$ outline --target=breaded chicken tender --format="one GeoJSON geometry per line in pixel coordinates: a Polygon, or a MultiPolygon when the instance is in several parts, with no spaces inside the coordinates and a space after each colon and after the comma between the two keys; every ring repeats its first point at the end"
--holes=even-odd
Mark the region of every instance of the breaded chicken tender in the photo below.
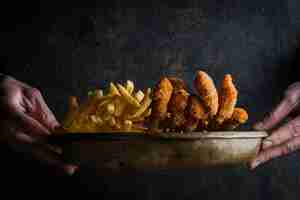
{"type": "Polygon", "coordinates": [[[225,121],[224,122],[219,129],[222,130],[233,130],[235,129],[242,124],[246,123],[249,117],[247,111],[245,109],[241,108],[234,108],[233,114],[232,115],[230,119],[228,119],[225,121]]]}
{"type": "Polygon", "coordinates": [[[199,121],[204,121],[208,119],[208,114],[202,103],[199,98],[195,95],[190,95],[188,99],[188,103],[186,108],[185,111],[186,119],[187,119],[185,124],[184,125],[184,130],[189,131],[193,131],[198,127],[199,121]]]}
{"type": "Polygon", "coordinates": [[[168,111],[169,111],[171,115],[171,119],[169,124],[171,127],[172,128],[178,128],[182,126],[185,122],[185,120],[184,111],[188,103],[189,93],[184,89],[180,89],[178,90],[174,90],[174,91],[168,105],[168,111]]]}
{"type": "Polygon", "coordinates": [[[187,85],[184,80],[180,79],[181,78],[172,77],[168,77],[168,78],[172,85],[174,89],[174,91],[179,91],[177,90],[184,89],[186,92],[187,90],[187,85]]]}
{"type": "Polygon", "coordinates": [[[198,93],[201,100],[202,100],[203,104],[208,111],[211,118],[217,114],[219,105],[218,101],[218,93],[213,80],[208,74],[203,71],[198,71],[194,80],[194,86],[198,93]]]}
{"type": "Polygon", "coordinates": [[[221,88],[219,96],[219,110],[216,118],[216,122],[219,124],[222,124],[223,122],[231,117],[234,111],[234,109],[236,105],[238,96],[238,92],[233,82],[232,78],[230,74],[226,74],[223,79],[221,84],[221,88]]]}
{"type": "Polygon", "coordinates": [[[166,118],[167,112],[168,104],[172,95],[173,89],[173,87],[171,83],[168,79],[168,78],[163,77],[165,78],[161,78],[157,85],[155,87],[153,92],[152,101],[152,110],[150,118],[152,119],[151,122],[152,120],[151,124],[152,128],[157,129],[160,121],[166,118]]]}
{"type": "Polygon", "coordinates": [[[182,112],[184,111],[187,105],[188,101],[188,99],[189,95],[187,91],[183,89],[181,89],[177,91],[174,91],[172,95],[168,105],[168,109],[171,113],[182,112]]]}
{"type": "Polygon", "coordinates": [[[239,107],[235,108],[232,116],[230,120],[233,121],[240,123],[238,124],[243,124],[247,121],[249,117],[248,118],[248,114],[246,110],[242,108],[237,108],[239,107]]]}

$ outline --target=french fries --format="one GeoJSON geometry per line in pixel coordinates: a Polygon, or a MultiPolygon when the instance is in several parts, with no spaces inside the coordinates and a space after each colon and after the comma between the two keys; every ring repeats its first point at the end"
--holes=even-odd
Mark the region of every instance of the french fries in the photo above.
{"type": "Polygon", "coordinates": [[[117,84],[117,86],[122,96],[127,102],[135,107],[138,107],[136,108],[140,107],[140,103],[132,96],[131,96],[130,92],[127,92],[129,91],[125,89],[124,86],[120,85],[122,84],[117,84]]]}
{"type": "Polygon", "coordinates": [[[105,132],[143,132],[147,130],[145,127],[141,127],[137,124],[143,123],[146,117],[150,116],[151,112],[151,89],[149,88],[144,92],[141,90],[134,91],[135,87],[133,82],[129,80],[124,84],[110,82],[106,94],[104,94],[103,90],[98,89],[88,92],[88,97],[86,101],[79,105],[76,97],[72,96],[69,99],[69,109],[63,123],[63,128],[68,132],[94,133],[105,132]]]}

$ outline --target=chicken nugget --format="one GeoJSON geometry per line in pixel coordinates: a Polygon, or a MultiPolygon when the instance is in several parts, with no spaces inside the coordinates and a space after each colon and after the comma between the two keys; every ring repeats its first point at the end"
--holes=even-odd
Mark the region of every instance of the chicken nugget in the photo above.
{"type": "Polygon", "coordinates": [[[235,129],[242,124],[246,123],[249,117],[247,111],[245,109],[241,108],[234,108],[233,114],[232,114],[231,118],[224,121],[224,122],[219,129],[224,130],[233,130],[235,129]]]}
{"type": "Polygon", "coordinates": [[[194,131],[198,126],[199,121],[202,121],[207,120],[208,116],[208,114],[202,103],[199,98],[195,95],[190,95],[188,99],[188,102],[187,106],[185,110],[186,119],[187,119],[185,124],[184,125],[184,129],[187,131],[194,131]]]}
{"type": "Polygon", "coordinates": [[[194,80],[194,86],[198,93],[205,107],[209,112],[209,115],[211,118],[217,114],[218,110],[219,103],[218,100],[218,93],[213,80],[206,72],[202,71],[198,71],[194,80]]]}
{"type": "Polygon", "coordinates": [[[172,85],[174,89],[174,91],[176,91],[182,89],[186,90],[187,92],[188,87],[187,89],[187,85],[185,81],[179,78],[175,77],[168,77],[168,78],[172,85]]]}
{"type": "Polygon", "coordinates": [[[163,77],[165,78],[161,78],[157,85],[155,87],[153,92],[152,101],[152,105],[151,103],[152,110],[150,118],[151,118],[151,124],[152,130],[155,129],[159,128],[159,122],[165,119],[166,117],[167,112],[168,104],[172,95],[173,89],[173,87],[171,83],[168,79],[168,78],[163,77]]]}
{"type": "Polygon", "coordinates": [[[179,112],[183,112],[187,106],[188,100],[189,95],[187,91],[183,89],[181,89],[177,91],[174,91],[169,102],[168,106],[168,110],[173,114],[179,112]]]}
{"type": "Polygon", "coordinates": [[[169,128],[178,128],[182,126],[185,122],[185,120],[184,111],[188,103],[188,101],[189,95],[187,91],[183,89],[178,89],[180,90],[175,90],[172,95],[168,105],[168,111],[170,112],[171,116],[170,123],[167,124],[171,127],[169,128]]]}
{"type": "Polygon", "coordinates": [[[216,118],[216,122],[220,124],[224,123],[223,122],[231,117],[234,111],[234,109],[236,105],[238,96],[238,92],[233,82],[232,78],[230,74],[226,74],[221,84],[221,88],[219,98],[220,96],[219,105],[219,110],[216,118]]]}

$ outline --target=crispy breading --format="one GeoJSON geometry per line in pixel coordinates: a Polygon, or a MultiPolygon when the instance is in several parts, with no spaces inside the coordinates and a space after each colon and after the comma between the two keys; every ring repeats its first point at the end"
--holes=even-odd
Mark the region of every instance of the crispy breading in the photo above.
{"type": "Polygon", "coordinates": [[[174,91],[169,102],[168,106],[168,110],[173,114],[177,112],[183,112],[185,109],[187,105],[188,101],[189,95],[187,91],[183,89],[181,89],[177,91],[174,91]]]}
{"type": "Polygon", "coordinates": [[[249,117],[247,112],[246,110],[242,108],[236,107],[234,110],[233,114],[230,120],[235,121],[241,124],[243,124],[247,121],[249,117]]]}
{"type": "Polygon", "coordinates": [[[233,82],[232,78],[230,74],[226,74],[223,79],[221,84],[221,88],[219,98],[219,110],[216,118],[216,122],[219,124],[221,124],[226,120],[230,118],[231,118],[232,115],[237,102],[238,95],[238,91],[235,86],[233,82]]]}
{"type": "Polygon", "coordinates": [[[168,104],[171,98],[173,91],[173,87],[170,81],[166,77],[162,77],[159,81],[155,87],[154,87],[151,106],[152,110],[150,117],[150,126],[152,131],[156,132],[160,131],[160,123],[166,118],[167,114],[168,104]]]}
{"type": "Polygon", "coordinates": [[[153,92],[153,99],[152,116],[155,117],[162,119],[164,118],[167,112],[168,103],[169,103],[173,91],[173,87],[170,81],[166,78],[162,78],[158,83],[155,88],[153,92]]]}
{"type": "Polygon", "coordinates": [[[200,120],[202,121],[207,119],[208,118],[208,114],[201,101],[196,95],[190,95],[188,99],[188,103],[186,108],[185,111],[186,119],[187,119],[185,124],[184,125],[184,129],[188,131],[192,131],[196,129],[200,120]]]}
{"type": "Polygon", "coordinates": [[[185,123],[186,119],[185,121],[184,111],[188,103],[189,94],[188,93],[185,89],[180,89],[178,90],[174,90],[168,105],[168,111],[169,111],[171,115],[171,119],[169,124],[171,128],[178,128],[182,126],[185,123]]]}
{"type": "Polygon", "coordinates": [[[246,123],[249,117],[247,111],[245,109],[236,107],[238,108],[234,108],[233,114],[232,114],[231,118],[226,120],[219,128],[221,130],[233,130],[235,129],[242,124],[246,123]]]}
{"type": "Polygon", "coordinates": [[[206,72],[199,70],[201,71],[197,71],[196,76],[194,80],[194,86],[198,93],[205,107],[209,112],[209,116],[212,117],[216,115],[218,111],[219,103],[218,97],[218,93],[213,80],[206,72]]]}
{"type": "Polygon", "coordinates": [[[174,89],[174,91],[176,91],[182,89],[186,90],[187,92],[187,85],[185,81],[179,78],[175,77],[168,77],[168,78],[172,85],[174,89]]]}

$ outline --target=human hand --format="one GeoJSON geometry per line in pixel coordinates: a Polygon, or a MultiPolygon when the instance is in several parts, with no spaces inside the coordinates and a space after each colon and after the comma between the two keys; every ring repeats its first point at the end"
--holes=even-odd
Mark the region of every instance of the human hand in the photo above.
{"type": "Polygon", "coordinates": [[[251,161],[250,165],[251,169],[253,169],[262,164],[274,158],[288,154],[294,152],[300,148],[300,117],[299,115],[289,121],[278,128],[277,126],[291,114],[295,111],[300,102],[300,82],[296,82],[288,87],[286,91],[283,99],[270,114],[261,121],[255,124],[254,127],[257,130],[263,130],[270,131],[270,135],[263,140],[261,152],[251,161]]]}
{"type": "Polygon", "coordinates": [[[52,112],[46,104],[41,93],[38,89],[32,87],[9,76],[4,76],[2,75],[0,79],[0,109],[1,113],[0,120],[0,139],[11,147],[16,151],[28,154],[34,158],[44,163],[52,169],[59,173],[68,174],[73,174],[78,167],[76,166],[63,163],[60,159],[59,154],[61,150],[50,145],[45,142],[45,139],[59,124],[52,112]]]}

